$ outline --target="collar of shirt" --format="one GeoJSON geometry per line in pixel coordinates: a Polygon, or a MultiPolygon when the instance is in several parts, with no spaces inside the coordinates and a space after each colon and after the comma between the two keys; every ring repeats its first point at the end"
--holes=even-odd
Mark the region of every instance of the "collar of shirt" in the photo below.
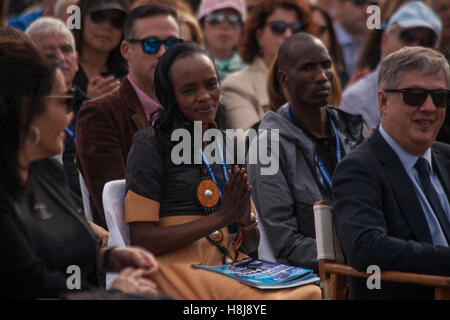
{"type": "Polygon", "coordinates": [[[129,75],[128,75],[127,79],[128,79],[135,90],[138,97],[142,105],[147,118],[150,122],[150,116],[155,112],[158,110],[162,109],[162,106],[151,98],[134,83],[129,75]]]}
{"type": "MultiPolygon", "coordinates": [[[[392,148],[399,158],[404,168],[409,172],[412,170],[419,157],[411,154],[406,151],[401,147],[398,144],[395,140],[390,137],[388,133],[384,129],[380,123],[379,131],[382,136],[391,148],[392,148]]],[[[430,166],[432,173],[433,171],[431,157],[431,148],[428,148],[425,152],[422,157],[426,159],[430,166]]]]}

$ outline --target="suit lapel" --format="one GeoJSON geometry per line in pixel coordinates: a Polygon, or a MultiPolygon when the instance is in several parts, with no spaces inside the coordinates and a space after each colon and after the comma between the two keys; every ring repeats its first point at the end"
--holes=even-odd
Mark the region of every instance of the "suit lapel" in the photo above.
{"type": "Polygon", "coordinates": [[[432,154],[433,166],[435,166],[436,167],[440,182],[444,189],[448,199],[450,200],[450,159],[449,159],[445,157],[441,154],[439,148],[433,145],[432,150],[432,154]]]}
{"type": "Polygon", "coordinates": [[[417,241],[422,242],[433,243],[425,215],[417,198],[414,187],[408,175],[396,153],[387,143],[381,135],[378,128],[369,139],[369,143],[380,162],[392,187],[396,203],[404,217],[406,222],[416,237],[417,241]]]}
{"type": "Polygon", "coordinates": [[[130,113],[130,117],[138,130],[146,130],[149,126],[149,122],[146,116],[142,105],[137,95],[137,94],[129,80],[125,79],[123,84],[120,90],[120,97],[124,102],[128,109],[130,113]]]}

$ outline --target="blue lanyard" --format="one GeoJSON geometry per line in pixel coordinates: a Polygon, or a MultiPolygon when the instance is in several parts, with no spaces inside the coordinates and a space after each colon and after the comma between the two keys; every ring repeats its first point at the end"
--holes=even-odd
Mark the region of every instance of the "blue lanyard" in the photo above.
{"type": "MultiPolygon", "coordinates": [[[[201,150],[202,161],[210,177],[214,182],[217,186],[219,190],[219,198],[221,202],[222,189],[223,190],[212,167],[209,163],[205,155],[203,150],[201,150]]],[[[219,141],[217,140],[218,151],[221,157],[221,163],[222,171],[224,179],[224,184],[228,178],[227,170],[227,166],[225,162],[224,155],[219,141]]],[[[236,223],[233,223],[228,226],[228,230],[230,234],[233,234],[237,232],[237,227],[236,223]]]]}
{"type": "MultiPolygon", "coordinates": [[[[205,155],[203,150],[201,150],[201,155],[203,164],[205,167],[210,177],[214,182],[217,186],[219,190],[220,200],[221,198],[222,192],[222,188],[212,167],[209,163],[205,155]]],[[[227,168],[225,161],[223,152],[220,144],[217,140],[218,151],[221,157],[222,172],[223,174],[224,180],[224,184],[227,179],[228,179],[227,168]]]]}
{"type": "Polygon", "coordinates": [[[76,142],[76,136],[74,130],[68,126],[64,129],[64,130],[67,136],[74,142],[76,142]]]}
{"type": "MultiPolygon", "coordinates": [[[[323,181],[328,190],[331,192],[332,188],[332,177],[325,165],[323,161],[315,150],[315,164],[321,175],[323,181]]],[[[327,116],[330,122],[336,138],[336,155],[337,163],[340,163],[342,159],[341,152],[341,146],[337,129],[331,116],[327,116]]],[[[285,112],[289,120],[293,125],[294,123],[290,110],[290,105],[285,112]]]]}

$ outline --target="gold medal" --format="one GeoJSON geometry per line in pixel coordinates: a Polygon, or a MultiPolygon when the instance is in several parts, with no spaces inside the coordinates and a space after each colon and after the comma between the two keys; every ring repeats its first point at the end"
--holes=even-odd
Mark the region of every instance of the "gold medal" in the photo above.
{"type": "Polygon", "coordinates": [[[220,195],[219,189],[213,180],[208,179],[206,180],[202,180],[199,184],[197,188],[196,194],[198,201],[203,207],[207,208],[211,208],[217,205],[219,201],[220,195]]]}

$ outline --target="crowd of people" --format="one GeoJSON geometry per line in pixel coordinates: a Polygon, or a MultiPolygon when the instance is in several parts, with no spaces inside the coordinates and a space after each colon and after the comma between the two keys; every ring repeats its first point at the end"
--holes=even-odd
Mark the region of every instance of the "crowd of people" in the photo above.
{"type": "MultiPolygon", "coordinates": [[[[333,205],[334,221],[347,264],[363,272],[371,264],[383,269],[450,276],[450,115],[446,109],[450,103],[450,0],[198,0],[23,0],[1,2],[0,11],[0,252],[3,257],[0,269],[5,279],[0,288],[10,298],[70,298],[74,291],[68,284],[67,267],[80,266],[82,278],[76,292],[122,294],[121,298],[222,299],[321,299],[321,289],[315,284],[280,290],[260,290],[211,272],[192,269],[192,264],[228,264],[250,256],[318,271],[313,205],[322,199],[333,205]],[[129,247],[108,246],[108,225],[102,196],[106,182],[126,179],[123,220],[129,231],[129,247]],[[181,129],[191,135],[181,157],[200,161],[174,162],[175,136],[181,129]],[[270,163],[251,154],[257,147],[277,161],[277,172],[264,174],[270,163]],[[371,5],[380,6],[379,29],[368,29],[371,5]],[[105,272],[119,272],[109,291],[105,291],[105,272]],[[217,131],[214,140],[194,141],[199,129],[200,138],[217,131]],[[205,155],[212,147],[217,162],[205,155]],[[267,246],[260,246],[263,235],[267,246]]],[[[350,280],[347,295],[349,299],[429,299],[434,293],[425,287],[384,283],[381,290],[369,290],[362,280],[350,280]]]]}

